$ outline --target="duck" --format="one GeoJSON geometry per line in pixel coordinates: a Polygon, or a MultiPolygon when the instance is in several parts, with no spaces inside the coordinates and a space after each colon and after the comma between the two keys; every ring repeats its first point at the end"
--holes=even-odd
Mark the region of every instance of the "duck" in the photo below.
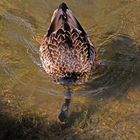
{"type": "MultiPolygon", "coordinates": [[[[95,46],[91,41],[89,37],[77,19],[73,14],[72,12],[65,3],[61,3],[58,7],[53,13],[53,16],[52,16],[50,25],[47,32],[42,39],[39,52],[42,65],[46,73],[56,82],[63,85],[73,85],[85,83],[88,79],[91,73],[97,66],[97,57],[96,53],[95,46]]],[[[64,120],[66,118],[71,98],[71,96],[72,92],[68,88],[67,92],[65,94],[65,101],[63,105],[62,104],[61,112],[59,116],[59,120],[64,120]]]]}

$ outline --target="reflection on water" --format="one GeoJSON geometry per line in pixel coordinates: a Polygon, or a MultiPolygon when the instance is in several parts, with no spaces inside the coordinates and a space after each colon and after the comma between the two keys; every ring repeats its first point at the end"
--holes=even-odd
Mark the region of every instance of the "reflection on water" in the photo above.
{"type": "MultiPolygon", "coordinates": [[[[66,2],[72,10],[95,44],[100,57],[108,66],[108,68],[96,70],[91,78],[91,79],[87,84],[75,87],[76,96],[74,102],[79,102],[83,104],[89,104],[88,97],[94,97],[89,99],[91,101],[95,100],[95,97],[106,99],[113,97],[121,97],[127,95],[128,91],[139,87],[140,81],[140,30],[140,2],[137,0],[120,0],[116,1],[108,0],[84,0],[78,1],[73,0],[66,2]]],[[[63,87],[52,82],[51,80],[43,70],[40,62],[38,53],[39,47],[34,38],[36,36],[45,34],[49,25],[53,10],[63,1],[59,0],[54,1],[48,0],[32,0],[28,1],[6,0],[1,0],[0,3],[0,90],[3,92],[8,92],[16,96],[21,96],[27,107],[28,106],[33,106],[36,108],[44,108],[53,115],[52,105],[57,112],[59,109],[64,91],[63,87]]]]}

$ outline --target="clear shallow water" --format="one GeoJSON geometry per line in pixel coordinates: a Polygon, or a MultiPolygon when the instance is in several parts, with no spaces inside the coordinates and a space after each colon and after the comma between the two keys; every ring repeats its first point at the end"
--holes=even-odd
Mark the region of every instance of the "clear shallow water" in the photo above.
{"type": "MultiPolygon", "coordinates": [[[[139,88],[140,84],[140,11],[140,1],[136,0],[120,0],[116,1],[108,0],[83,0],[77,1],[71,0],[73,1],[66,1],[67,4],[91,38],[96,46],[100,59],[106,63],[108,67],[104,69],[100,69],[95,72],[88,83],[74,88],[75,96],[74,103],[83,104],[86,106],[92,102],[103,100],[112,98],[123,97],[127,94],[129,90],[133,90],[135,88],[139,88]]],[[[55,114],[59,109],[63,98],[63,94],[65,90],[63,87],[52,82],[42,68],[41,65],[38,53],[39,48],[39,44],[35,41],[35,37],[39,35],[43,36],[46,33],[50,23],[51,17],[53,12],[62,1],[58,0],[53,1],[49,0],[29,0],[31,1],[23,0],[1,0],[0,3],[0,90],[4,93],[9,93],[16,97],[20,96],[22,97],[18,102],[24,102],[23,106],[42,109],[46,109],[49,114],[55,114]]]]}

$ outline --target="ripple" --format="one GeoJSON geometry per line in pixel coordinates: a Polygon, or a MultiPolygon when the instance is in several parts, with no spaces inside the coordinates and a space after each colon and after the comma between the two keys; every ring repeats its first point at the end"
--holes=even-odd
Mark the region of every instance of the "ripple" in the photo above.
{"type": "Polygon", "coordinates": [[[3,12],[3,17],[5,17],[8,21],[13,22],[14,22],[19,25],[23,27],[27,32],[33,35],[35,34],[33,29],[30,23],[26,22],[23,18],[16,16],[6,11],[3,12]]]}

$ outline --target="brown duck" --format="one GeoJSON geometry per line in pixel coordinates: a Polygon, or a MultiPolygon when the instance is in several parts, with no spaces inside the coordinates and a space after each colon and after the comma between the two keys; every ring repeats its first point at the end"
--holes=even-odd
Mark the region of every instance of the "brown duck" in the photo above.
{"type": "MultiPolygon", "coordinates": [[[[96,59],[96,52],[94,46],[90,40],[86,33],[78,21],[73,15],[71,10],[69,9],[65,3],[62,3],[54,12],[52,17],[50,26],[47,33],[44,37],[41,42],[40,51],[40,57],[42,64],[43,67],[47,74],[55,81],[61,84],[65,85],[78,84],[86,82],[92,70],[96,68],[97,64],[96,59]]],[[[59,118],[63,122],[66,118],[71,97],[71,92],[69,89],[66,93],[66,99],[64,104],[63,104],[59,118]]]]}

